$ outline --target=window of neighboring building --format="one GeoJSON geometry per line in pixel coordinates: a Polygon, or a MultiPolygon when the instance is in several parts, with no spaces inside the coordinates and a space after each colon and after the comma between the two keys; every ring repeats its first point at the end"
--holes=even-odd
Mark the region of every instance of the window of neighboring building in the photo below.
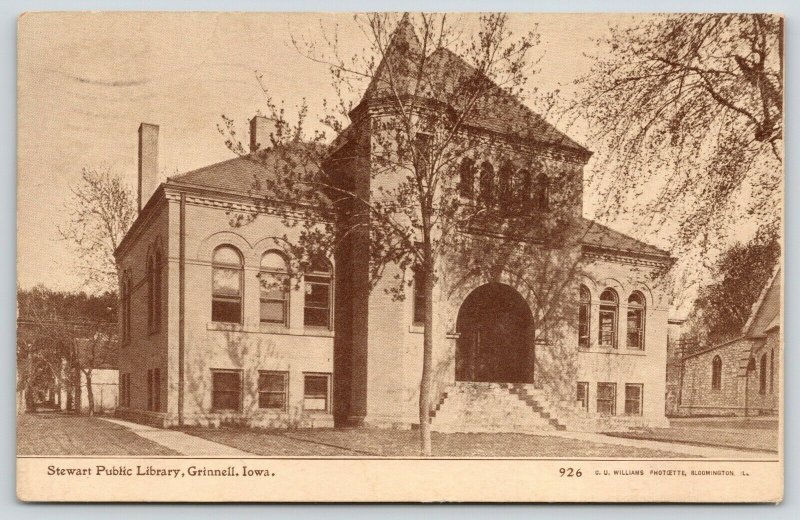
{"type": "Polygon", "coordinates": [[[644,350],[644,345],[645,306],[645,300],[643,295],[639,292],[635,292],[630,295],[628,300],[627,323],[627,349],[644,350]]]}
{"type": "Polygon", "coordinates": [[[765,352],[761,357],[760,361],[759,384],[759,394],[766,394],[767,372],[767,356],[765,352]]]}
{"type": "Polygon", "coordinates": [[[643,384],[625,384],[625,415],[642,415],[643,388],[643,384]]]}
{"type": "Polygon", "coordinates": [[[713,358],[712,363],[712,377],[711,382],[712,390],[718,390],[721,388],[722,366],[722,362],[721,357],[718,355],[713,358]]]}
{"type": "Polygon", "coordinates": [[[161,384],[160,369],[158,368],[147,370],[147,409],[150,411],[160,411],[160,392],[161,384]]]}
{"type": "Polygon", "coordinates": [[[329,409],[329,396],[330,378],[329,374],[304,374],[304,400],[303,409],[309,411],[323,411],[327,412],[329,409]]]}
{"type": "Polygon", "coordinates": [[[618,305],[618,300],[616,292],[611,289],[606,289],[601,293],[600,298],[598,337],[599,346],[609,348],[617,348],[617,327],[618,305]]]}
{"type": "Polygon", "coordinates": [[[596,399],[597,405],[597,413],[603,415],[616,415],[616,383],[601,382],[603,383],[597,383],[597,395],[596,399]]]}
{"type": "Polygon", "coordinates": [[[581,348],[589,348],[590,344],[590,327],[591,305],[591,298],[589,290],[585,286],[581,286],[579,290],[579,306],[578,341],[578,346],[581,348]]]}
{"type": "Polygon", "coordinates": [[[212,372],[212,408],[215,411],[230,410],[240,411],[242,404],[242,372],[239,370],[215,370],[210,371],[212,372]]]}
{"type": "Polygon", "coordinates": [[[265,323],[273,323],[288,326],[289,308],[289,279],[287,265],[284,257],[280,253],[269,251],[262,256],[259,279],[260,285],[260,322],[265,323]]]}
{"type": "Polygon", "coordinates": [[[425,318],[425,305],[426,301],[425,286],[425,273],[420,269],[414,269],[414,275],[413,288],[414,292],[413,307],[413,323],[419,325],[424,324],[425,318]]]}
{"type": "Polygon", "coordinates": [[[494,170],[492,165],[488,161],[482,163],[479,176],[479,187],[478,200],[481,205],[485,207],[491,207],[494,203],[494,170]]]}
{"type": "Polygon", "coordinates": [[[474,198],[474,161],[469,158],[464,158],[461,163],[459,173],[459,194],[463,197],[470,199],[474,198]]]}
{"type": "Polygon", "coordinates": [[[320,259],[313,263],[311,267],[311,272],[305,276],[305,297],[304,324],[308,326],[323,327],[330,328],[331,312],[331,269],[327,261],[320,259]]]}
{"type": "Polygon", "coordinates": [[[242,293],[243,263],[241,254],[235,247],[228,245],[223,245],[216,248],[213,254],[212,265],[212,322],[241,323],[242,319],[242,293]]]}
{"type": "Polygon", "coordinates": [[[287,402],[288,392],[288,372],[266,371],[261,371],[259,374],[258,386],[259,398],[259,408],[281,410],[285,411],[287,402]]]}
{"type": "Polygon", "coordinates": [[[433,134],[422,132],[417,132],[414,136],[414,151],[416,155],[416,167],[419,169],[420,173],[426,172],[431,162],[433,150],[433,134]]]}
{"type": "Polygon", "coordinates": [[[576,399],[579,405],[584,411],[588,411],[589,395],[589,382],[577,382],[577,394],[576,399]]]}
{"type": "Polygon", "coordinates": [[[775,352],[773,348],[770,352],[770,394],[774,393],[775,367],[774,360],[775,362],[775,352]]]}

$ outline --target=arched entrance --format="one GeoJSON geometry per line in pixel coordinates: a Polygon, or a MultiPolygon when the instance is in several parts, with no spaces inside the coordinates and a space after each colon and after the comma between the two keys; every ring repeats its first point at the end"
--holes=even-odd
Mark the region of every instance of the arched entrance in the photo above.
{"type": "Polygon", "coordinates": [[[460,335],[457,341],[456,356],[456,381],[465,381],[531,383],[533,378],[533,350],[529,348],[530,329],[532,322],[532,313],[527,303],[521,295],[510,286],[498,283],[490,283],[477,288],[469,294],[461,306],[457,320],[457,330],[460,335]]]}

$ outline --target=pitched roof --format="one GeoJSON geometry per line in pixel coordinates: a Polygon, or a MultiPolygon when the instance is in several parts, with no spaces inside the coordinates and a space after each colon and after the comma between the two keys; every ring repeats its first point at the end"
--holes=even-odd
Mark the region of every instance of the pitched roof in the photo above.
{"type": "MultiPolygon", "coordinates": [[[[275,179],[286,168],[291,167],[298,171],[317,167],[315,158],[299,148],[307,146],[315,147],[317,145],[304,143],[293,143],[277,152],[275,147],[244,156],[238,157],[206,166],[181,174],[168,177],[166,185],[185,185],[238,193],[258,197],[268,196],[268,182],[275,179]]],[[[313,148],[309,153],[314,154],[313,148]]]]}
{"type": "Polygon", "coordinates": [[[774,269],[772,274],[762,290],[758,298],[752,306],[750,315],[743,329],[744,336],[760,336],[773,329],[780,326],[781,298],[781,268],[779,264],[774,269]]]}
{"type": "Polygon", "coordinates": [[[423,50],[407,15],[404,16],[393,33],[384,56],[358,106],[370,101],[408,95],[434,100],[450,107],[465,97],[464,92],[474,92],[476,88],[484,88],[485,92],[476,102],[464,124],[474,127],[541,143],[569,148],[582,153],[590,152],[550,124],[522,103],[519,99],[496,84],[449,49],[441,47],[423,57],[423,50]],[[423,75],[417,80],[424,57],[423,75]]]}
{"type": "Polygon", "coordinates": [[[257,161],[244,157],[238,157],[232,159],[216,163],[181,174],[172,176],[167,179],[167,184],[181,184],[228,191],[234,191],[244,193],[253,193],[256,186],[256,179],[269,179],[273,173],[257,161]]]}
{"type": "Polygon", "coordinates": [[[668,252],[622,233],[614,230],[593,220],[582,218],[582,228],[581,232],[583,233],[582,244],[593,247],[634,254],[643,254],[664,257],[666,260],[671,258],[668,252]]]}

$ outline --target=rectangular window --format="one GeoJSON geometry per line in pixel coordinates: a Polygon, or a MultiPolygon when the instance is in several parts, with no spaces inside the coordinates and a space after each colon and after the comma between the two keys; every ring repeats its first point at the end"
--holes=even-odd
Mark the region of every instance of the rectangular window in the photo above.
{"type": "Polygon", "coordinates": [[[599,343],[601,347],[616,348],[617,344],[616,339],[616,309],[601,307],[599,313],[599,343]]]}
{"type": "Polygon", "coordinates": [[[304,410],[313,411],[323,411],[327,412],[329,409],[329,388],[330,378],[328,374],[304,374],[304,410]]]}
{"type": "Polygon", "coordinates": [[[425,318],[425,306],[426,302],[425,287],[425,273],[420,270],[414,272],[414,282],[413,319],[413,323],[419,325],[424,324],[425,318]]]}
{"type": "Polygon", "coordinates": [[[212,321],[216,322],[231,323],[241,323],[242,290],[241,289],[242,281],[241,270],[232,268],[214,267],[213,270],[212,292],[213,290],[212,303],[212,321]]]}
{"type": "Polygon", "coordinates": [[[331,280],[329,276],[321,276],[309,275],[305,277],[305,297],[304,324],[307,326],[314,326],[330,328],[330,292],[331,280]]]}
{"type": "Polygon", "coordinates": [[[577,382],[577,394],[576,399],[579,405],[584,411],[588,411],[589,393],[589,382],[577,382]]]}
{"type": "Polygon", "coordinates": [[[642,415],[643,384],[625,384],[625,415],[642,415]]]}
{"type": "Polygon", "coordinates": [[[602,415],[616,415],[616,383],[597,383],[597,412],[602,415]]]}
{"type": "Polygon", "coordinates": [[[288,372],[262,371],[259,374],[258,386],[259,398],[259,408],[281,410],[285,412],[286,408],[288,389],[288,372]]]}
{"type": "Polygon", "coordinates": [[[242,374],[241,370],[212,370],[212,411],[232,410],[237,411],[241,410],[242,374]]]}
{"type": "Polygon", "coordinates": [[[288,275],[276,273],[262,272],[260,279],[260,321],[263,323],[273,323],[288,326],[288,286],[289,280],[288,275]]]}

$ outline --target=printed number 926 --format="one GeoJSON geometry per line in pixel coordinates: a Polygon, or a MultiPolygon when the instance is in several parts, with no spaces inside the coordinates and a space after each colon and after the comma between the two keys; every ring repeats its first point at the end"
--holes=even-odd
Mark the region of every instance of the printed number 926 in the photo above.
{"type": "Polygon", "coordinates": [[[565,468],[563,467],[559,469],[559,475],[562,477],[582,477],[582,472],[580,468],[574,469],[576,468],[565,468]]]}

